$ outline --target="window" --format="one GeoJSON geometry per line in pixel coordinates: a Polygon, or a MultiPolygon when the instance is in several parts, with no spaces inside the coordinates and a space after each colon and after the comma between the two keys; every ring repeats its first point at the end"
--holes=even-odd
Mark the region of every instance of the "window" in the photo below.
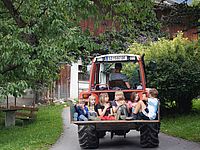
{"type": "Polygon", "coordinates": [[[78,65],[78,80],[81,81],[88,81],[89,79],[90,73],[89,75],[90,71],[89,73],[90,69],[89,71],[90,68],[90,65],[87,66],[86,69],[81,65],[78,65]]]}

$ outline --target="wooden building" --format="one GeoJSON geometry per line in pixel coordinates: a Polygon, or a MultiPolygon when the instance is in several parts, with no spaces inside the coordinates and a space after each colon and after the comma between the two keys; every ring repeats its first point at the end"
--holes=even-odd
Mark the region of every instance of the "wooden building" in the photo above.
{"type": "Polygon", "coordinates": [[[172,0],[157,0],[157,2],[155,4],[155,10],[157,18],[163,23],[162,31],[169,33],[171,39],[172,38],[176,35],[178,31],[182,31],[184,35],[184,37],[186,37],[190,40],[198,40],[198,26],[196,25],[200,16],[200,14],[194,14],[193,12],[194,10],[183,1],[183,3],[179,4],[178,4],[172,0]]]}

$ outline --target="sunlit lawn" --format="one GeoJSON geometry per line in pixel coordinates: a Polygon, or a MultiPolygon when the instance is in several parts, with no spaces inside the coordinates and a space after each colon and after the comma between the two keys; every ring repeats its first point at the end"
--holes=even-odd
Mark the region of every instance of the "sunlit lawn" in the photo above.
{"type": "Polygon", "coordinates": [[[187,115],[180,115],[166,116],[165,115],[161,121],[161,131],[170,135],[176,136],[182,138],[193,141],[200,142],[200,99],[196,100],[193,100],[193,112],[187,115]]]}
{"type": "Polygon", "coordinates": [[[15,127],[9,128],[5,128],[3,122],[4,121],[2,118],[3,114],[2,113],[0,114],[1,118],[0,123],[0,149],[3,150],[28,150],[43,149],[47,149],[53,144],[54,144],[61,134],[63,129],[62,122],[61,114],[63,106],[61,105],[59,106],[45,106],[40,107],[38,112],[37,113],[37,119],[35,122],[24,125],[23,126],[21,121],[16,121],[17,125],[15,127]]]}

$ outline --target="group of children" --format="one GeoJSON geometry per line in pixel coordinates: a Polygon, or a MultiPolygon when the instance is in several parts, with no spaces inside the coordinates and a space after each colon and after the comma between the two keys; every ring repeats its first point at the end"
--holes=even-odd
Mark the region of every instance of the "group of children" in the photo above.
{"type": "Polygon", "coordinates": [[[158,93],[159,92],[155,89],[151,89],[149,92],[148,98],[146,93],[143,93],[141,100],[136,92],[131,93],[130,100],[126,101],[125,98],[123,91],[116,91],[115,94],[115,99],[112,101],[109,100],[109,96],[108,93],[101,93],[99,96],[99,101],[97,105],[96,103],[96,99],[97,99],[95,95],[91,95],[89,98],[88,105],[87,104],[86,106],[84,101],[79,101],[79,103],[75,105],[75,109],[76,111],[74,114],[74,120],[82,121],[86,121],[90,120],[94,121],[101,120],[135,120],[139,119],[148,120],[153,120],[157,117],[158,101],[157,97],[158,93]]]}

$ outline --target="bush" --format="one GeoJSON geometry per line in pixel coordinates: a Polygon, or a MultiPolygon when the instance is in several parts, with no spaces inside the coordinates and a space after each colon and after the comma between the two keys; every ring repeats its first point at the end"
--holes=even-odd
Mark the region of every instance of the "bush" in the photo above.
{"type": "Polygon", "coordinates": [[[172,40],[161,39],[158,41],[145,46],[146,45],[133,44],[130,48],[130,53],[134,53],[137,52],[142,53],[144,52],[146,57],[145,58],[147,63],[146,66],[147,70],[150,70],[152,62],[157,62],[156,71],[148,71],[147,74],[147,82],[150,87],[156,87],[159,91],[162,105],[167,105],[173,107],[173,106],[181,113],[185,112],[186,113],[190,111],[192,107],[192,99],[197,97],[200,92],[199,88],[200,82],[200,53],[199,42],[192,42],[183,37],[181,32],[172,40]]]}

